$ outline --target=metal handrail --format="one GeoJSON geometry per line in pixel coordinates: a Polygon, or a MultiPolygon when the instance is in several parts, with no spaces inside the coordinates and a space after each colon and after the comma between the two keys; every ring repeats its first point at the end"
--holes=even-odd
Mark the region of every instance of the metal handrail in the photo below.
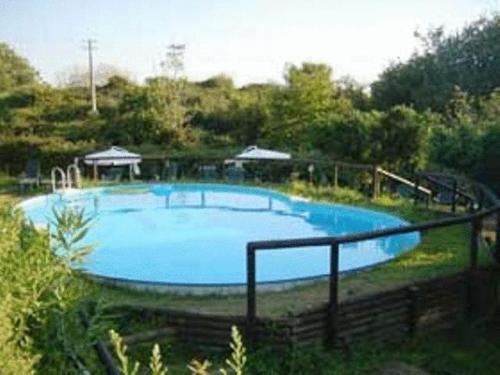
{"type": "Polygon", "coordinates": [[[67,167],[66,173],[67,177],[67,186],[69,189],[72,188],[73,182],[71,175],[71,171],[74,171],[74,175],[75,179],[74,180],[74,184],[75,188],[80,188],[81,186],[81,175],[80,170],[77,165],[78,164],[72,164],[68,166],[67,167]]]}
{"type": "Polygon", "coordinates": [[[66,187],[66,178],[64,170],[60,167],[53,167],[51,171],[51,173],[52,191],[55,192],[57,191],[57,178],[56,174],[58,171],[61,177],[61,183],[63,191],[66,187]]]}
{"type": "Polygon", "coordinates": [[[420,186],[416,183],[409,180],[403,177],[385,170],[381,168],[377,168],[377,172],[388,178],[411,187],[418,190],[420,192],[430,196],[432,195],[432,191],[422,186],[420,186]]]}
{"type": "Polygon", "coordinates": [[[272,250],[296,247],[317,246],[326,246],[335,243],[350,243],[363,241],[378,238],[407,233],[424,231],[425,230],[468,223],[491,215],[499,211],[500,207],[493,207],[486,210],[463,216],[433,220],[428,222],[393,228],[384,229],[340,236],[318,237],[277,240],[256,241],[250,242],[246,245],[256,250],[272,250]]]}

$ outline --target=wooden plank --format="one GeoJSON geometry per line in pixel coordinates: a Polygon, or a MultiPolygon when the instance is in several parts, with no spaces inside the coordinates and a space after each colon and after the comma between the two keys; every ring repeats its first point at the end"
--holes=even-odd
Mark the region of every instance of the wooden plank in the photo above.
{"type": "Polygon", "coordinates": [[[375,330],[376,331],[380,331],[389,330],[393,327],[408,327],[408,320],[406,316],[401,316],[396,318],[396,317],[390,320],[378,320],[380,321],[375,320],[367,324],[363,324],[358,326],[350,327],[342,327],[342,330],[339,326],[339,334],[343,335],[347,335],[362,332],[375,330]]]}
{"type": "Polygon", "coordinates": [[[399,329],[394,329],[390,331],[378,332],[365,332],[351,336],[347,336],[349,342],[354,343],[364,342],[362,343],[370,342],[375,342],[380,344],[387,343],[391,343],[404,341],[408,336],[406,331],[403,326],[399,329]]]}
{"type": "Polygon", "coordinates": [[[236,322],[245,322],[246,317],[242,315],[233,315],[213,314],[201,313],[189,311],[176,310],[157,306],[137,304],[121,304],[117,305],[113,305],[110,309],[109,306],[105,311],[117,311],[115,312],[131,311],[143,313],[152,313],[171,317],[188,318],[196,318],[202,320],[208,320],[236,322]]]}
{"type": "Polygon", "coordinates": [[[425,309],[430,308],[434,306],[442,306],[459,305],[463,305],[465,301],[464,300],[464,295],[463,295],[434,296],[420,299],[420,303],[421,309],[425,309]]]}
{"type": "Polygon", "coordinates": [[[339,318],[345,320],[349,320],[362,318],[366,316],[375,315],[382,315],[385,313],[389,313],[395,310],[407,310],[409,306],[410,300],[407,298],[397,301],[393,301],[393,303],[384,305],[384,304],[380,305],[366,306],[361,309],[357,310],[352,309],[351,311],[343,311],[339,314],[339,318]]]}
{"type": "Polygon", "coordinates": [[[373,322],[394,320],[403,319],[408,319],[408,315],[409,311],[407,307],[403,307],[395,310],[390,310],[383,314],[379,314],[365,315],[364,317],[347,320],[339,320],[339,324],[343,327],[347,329],[358,326],[371,324],[373,322]]]}
{"type": "MultiPolygon", "coordinates": [[[[123,341],[125,344],[130,346],[133,345],[146,342],[151,342],[160,338],[167,336],[176,336],[176,330],[171,327],[162,327],[164,328],[155,329],[141,332],[125,336],[122,336],[123,341]]],[[[109,341],[107,344],[108,347],[112,347],[112,345],[109,341]]]]}
{"type": "Polygon", "coordinates": [[[341,314],[347,313],[374,307],[379,306],[388,306],[394,303],[398,303],[408,300],[407,292],[407,288],[403,288],[391,293],[386,293],[378,295],[374,295],[362,300],[351,301],[343,303],[339,306],[339,310],[341,314]]]}
{"type": "Polygon", "coordinates": [[[408,328],[407,319],[401,317],[401,318],[388,321],[384,321],[374,322],[368,325],[363,325],[343,330],[339,330],[339,335],[347,336],[370,332],[382,332],[394,330],[399,330],[403,328],[407,331],[408,328]]]}
{"type": "Polygon", "coordinates": [[[309,308],[298,313],[293,315],[296,318],[301,318],[307,316],[313,315],[317,313],[323,313],[327,314],[327,308],[328,308],[326,304],[323,305],[318,307],[313,308],[309,308]]]}
{"type": "Polygon", "coordinates": [[[295,318],[295,321],[297,325],[306,324],[310,322],[314,322],[320,320],[325,320],[328,318],[328,314],[326,310],[325,311],[316,313],[309,315],[303,315],[303,316],[299,318],[295,318]]]}
{"type": "Polygon", "coordinates": [[[321,321],[311,322],[312,323],[306,325],[302,325],[295,327],[294,332],[295,334],[299,335],[305,332],[312,331],[317,331],[321,330],[322,332],[323,330],[326,332],[328,325],[326,319],[321,321]]]}

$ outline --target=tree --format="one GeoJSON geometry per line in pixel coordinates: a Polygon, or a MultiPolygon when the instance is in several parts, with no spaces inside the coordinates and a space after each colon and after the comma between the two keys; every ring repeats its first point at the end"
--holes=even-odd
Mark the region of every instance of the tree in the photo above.
{"type": "Polygon", "coordinates": [[[313,124],[310,129],[310,137],[313,149],[318,151],[322,154],[338,160],[347,160],[359,162],[370,162],[372,155],[371,130],[379,120],[380,115],[375,112],[363,112],[354,110],[345,115],[332,113],[326,118],[313,124]]]}
{"type": "Polygon", "coordinates": [[[349,100],[354,108],[364,111],[370,110],[371,106],[370,96],[366,93],[366,87],[357,82],[355,79],[349,76],[344,76],[339,79],[336,83],[339,89],[339,94],[349,100]]]}
{"type": "Polygon", "coordinates": [[[447,105],[445,109],[445,114],[449,124],[458,123],[471,123],[472,119],[472,111],[467,94],[461,90],[459,86],[455,86],[452,91],[450,100],[447,105]]]}
{"type": "MultiPolygon", "coordinates": [[[[90,84],[90,80],[88,68],[79,66],[75,66],[57,74],[58,87],[88,87],[90,84]]],[[[106,64],[99,64],[94,70],[94,79],[96,86],[102,86],[107,85],[112,77],[121,77],[126,80],[130,81],[130,73],[112,65],[106,64]]]]}
{"type": "Polygon", "coordinates": [[[496,124],[489,126],[483,136],[481,144],[481,158],[477,169],[476,176],[493,188],[494,188],[497,193],[500,193],[500,122],[497,122],[496,124]]]}
{"type": "Polygon", "coordinates": [[[472,174],[480,159],[482,154],[481,131],[474,125],[466,122],[462,123],[458,122],[452,127],[438,127],[433,129],[430,144],[430,159],[435,162],[446,167],[467,173],[472,174]]]}
{"type": "Polygon", "coordinates": [[[395,106],[381,116],[380,122],[372,129],[371,141],[372,145],[372,163],[376,163],[387,166],[393,169],[404,169],[408,168],[412,169],[423,164],[425,160],[424,152],[426,151],[427,134],[420,117],[417,112],[410,108],[402,106],[395,106]]]}
{"type": "Polygon", "coordinates": [[[205,88],[216,88],[223,89],[227,91],[235,90],[234,89],[234,83],[231,77],[228,76],[224,74],[219,74],[208,79],[197,83],[200,87],[205,88]]]}
{"type": "Polygon", "coordinates": [[[165,60],[161,64],[163,71],[163,79],[157,80],[152,82],[151,87],[155,92],[156,98],[161,101],[160,105],[165,106],[165,112],[166,120],[173,129],[180,129],[188,122],[187,109],[185,105],[186,97],[186,89],[187,81],[184,75],[184,59],[185,45],[177,45],[173,44],[168,47],[165,60]]]}
{"type": "Polygon", "coordinates": [[[377,108],[385,110],[397,104],[411,105],[420,110],[430,109],[444,112],[447,104],[453,95],[455,85],[459,87],[470,96],[475,98],[491,93],[495,88],[500,87],[500,15],[489,18],[482,18],[466,26],[458,33],[446,36],[442,28],[430,30],[426,35],[416,34],[422,43],[423,50],[419,53],[415,52],[411,58],[405,63],[392,63],[372,85],[373,98],[377,108]]]}
{"type": "Polygon", "coordinates": [[[16,52],[5,43],[0,42],[0,92],[23,85],[33,84],[38,81],[38,74],[26,59],[16,54],[16,52]]]}
{"type": "Polygon", "coordinates": [[[335,89],[334,84],[331,79],[332,72],[330,67],[323,64],[303,63],[300,67],[293,65],[287,65],[285,76],[285,87],[276,87],[272,95],[271,104],[271,120],[267,125],[265,131],[268,142],[276,146],[305,150],[310,148],[308,141],[308,128],[311,124],[322,121],[335,107],[336,103],[334,99],[335,89]]]}

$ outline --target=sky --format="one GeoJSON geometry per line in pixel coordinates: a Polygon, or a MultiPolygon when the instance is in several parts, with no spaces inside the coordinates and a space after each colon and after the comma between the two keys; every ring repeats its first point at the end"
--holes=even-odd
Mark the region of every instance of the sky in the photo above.
{"type": "Polygon", "coordinates": [[[367,84],[373,81],[391,61],[406,60],[420,44],[414,36],[415,29],[424,32],[430,28],[443,25],[448,32],[452,32],[481,16],[500,11],[500,0],[233,0],[0,0],[0,41],[6,42],[32,63],[46,81],[55,84],[62,73],[88,64],[83,41],[88,38],[96,39],[95,63],[112,65],[127,72],[138,81],[161,72],[160,65],[170,43],[185,43],[185,75],[192,80],[202,80],[220,73],[230,75],[238,86],[254,82],[281,82],[286,63],[300,64],[304,61],[326,63],[333,68],[334,78],[349,75],[361,83],[367,84]]]}

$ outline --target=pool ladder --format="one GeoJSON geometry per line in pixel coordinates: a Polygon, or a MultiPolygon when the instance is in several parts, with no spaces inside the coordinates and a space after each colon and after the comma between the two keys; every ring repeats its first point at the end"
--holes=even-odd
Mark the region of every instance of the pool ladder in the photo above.
{"type": "Polygon", "coordinates": [[[61,167],[57,166],[52,168],[51,173],[52,192],[64,191],[68,189],[75,188],[81,188],[81,174],[79,169],[76,163],[67,166],[66,173],[61,167]],[[62,189],[58,189],[58,177],[60,177],[60,181],[59,185],[62,189]],[[71,176],[73,171],[73,177],[71,176]]]}

